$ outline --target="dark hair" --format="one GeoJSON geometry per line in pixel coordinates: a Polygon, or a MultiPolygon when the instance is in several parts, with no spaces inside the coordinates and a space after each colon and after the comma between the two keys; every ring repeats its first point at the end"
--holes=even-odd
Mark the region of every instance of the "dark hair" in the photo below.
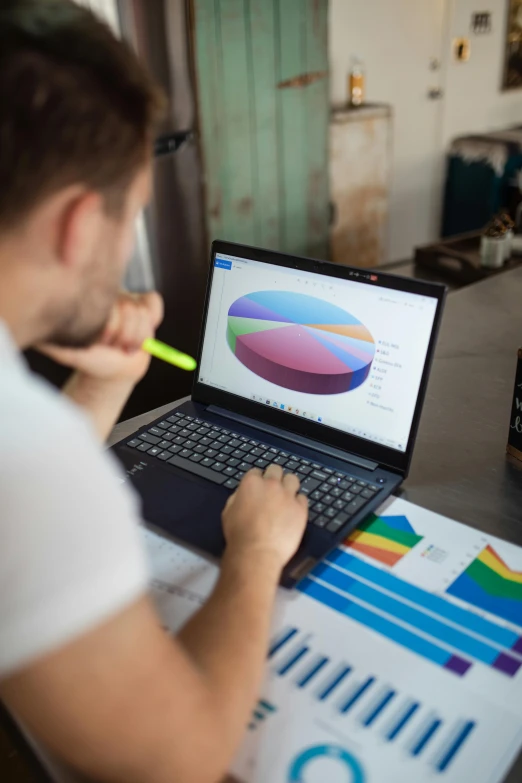
{"type": "Polygon", "coordinates": [[[69,185],[80,183],[103,194],[109,213],[118,215],[124,203],[126,191],[152,150],[153,132],[163,110],[163,97],[128,45],[119,40],[106,25],[90,11],[69,0],[0,0],[0,229],[10,228],[23,220],[43,199],[69,185]]]}

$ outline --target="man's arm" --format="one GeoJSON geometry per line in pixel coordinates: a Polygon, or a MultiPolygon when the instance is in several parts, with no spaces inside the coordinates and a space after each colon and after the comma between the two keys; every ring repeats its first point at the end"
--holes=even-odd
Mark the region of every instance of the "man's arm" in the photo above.
{"type": "Polygon", "coordinates": [[[63,389],[63,393],[88,413],[101,440],[105,441],[110,433],[135,385],[145,375],[150,363],[150,356],[141,349],[144,340],[152,336],[163,317],[163,303],[158,294],[153,292],[140,295],[122,294],[114,306],[108,324],[97,342],[86,349],[65,348],[52,345],[42,345],[37,348],[56,361],[76,370],[63,389]]]}
{"type": "Polygon", "coordinates": [[[215,783],[224,775],[239,744],[260,686],[267,646],[270,615],[281,569],[298,547],[306,522],[306,498],[296,496],[299,481],[293,476],[283,477],[281,469],[273,465],[263,477],[257,470],[248,475],[225,509],[223,520],[228,546],[218,583],[206,606],[192,619],[174,642],[166,635],[148,599],[144,599],[95,630],[10,678],[0,686],[0,695],[36,736],[65,761],[92,777],[118,783],[215,783]]]}

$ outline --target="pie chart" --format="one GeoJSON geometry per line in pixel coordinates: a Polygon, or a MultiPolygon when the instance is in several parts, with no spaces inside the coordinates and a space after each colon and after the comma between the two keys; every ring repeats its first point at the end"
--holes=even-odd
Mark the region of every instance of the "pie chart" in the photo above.
{"type": "Polygon", "coordinates": [[[299,392],[320,395],[339,394],[354,390],[365,381],[370,371],[375,352],[375,342],[370,332],[362,322],[344,309],[318,298],[298,293],[282,291],[259,291],[242,296],[231,305],[228,313],[227,336],[228,345],[237,359],[248,369],[260,377],[281,387],[299,392]]]}

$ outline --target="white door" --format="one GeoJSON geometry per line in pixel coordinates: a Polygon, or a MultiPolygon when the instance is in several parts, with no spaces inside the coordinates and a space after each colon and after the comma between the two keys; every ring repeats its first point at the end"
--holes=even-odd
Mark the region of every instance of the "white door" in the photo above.
{"type": "Polygon", "coordinates": [[[330,0],[330,14],[329,23],[332,102],[337,103],[346,98],[346,78],[354,55],[361,58],[366,66],[367,102],[391,104],[394,114],[392,177],[389,214],[388,262],[412,258],[414,247],[434,240],[439,236],[444,162],[442,142],[443,94],[443,42],[445,30],[447,0],[330,0]]]}

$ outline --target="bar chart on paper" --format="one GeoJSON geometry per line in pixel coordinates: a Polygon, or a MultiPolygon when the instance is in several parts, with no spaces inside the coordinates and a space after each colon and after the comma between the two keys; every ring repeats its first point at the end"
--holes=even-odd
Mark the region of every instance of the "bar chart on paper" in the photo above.
{"type": "Polygon", "coordinates": [[[333,610],[350,618],[458,677],[464,677],[472,666],[482,664],[507,677],[514,677],[522,666],[522,639],[520,635],[505,627],[460,607],[446,599],[428,592],[364,561],[350,552],[338,548],[305,579],[297,587],[303,593],[333,610]]]}
{"type": "Polygon", "coordinates": [[[413,759],[423,758],[439,774],[449,769],[473,734],[477,724],[473,718],[448,718],[432,709],[420,699],[416,699],[392,686],[379,675],[363,673],[348,660],[326,654],[319,648],[321,644],[297,627],[286,627],[273,639],[269,653],[269,663],[274,677],[285,682],[297,692],[306,692],[311,702],[330,707],[329,717],[343,721],[348,717],[363,731],[376,733],[375,739],[386,744],[399,744],[403,752],[413,759]]]}
{"type": "MultiPolygon", "coordinates": [[[[511,570],[501,558],[492,546],[488,545],[481,553],[453,583],[447,590],[448,593],[491,614],[522,627],[522,572],[511,570]]],[[[518,642],[517,650],[522,654],[522,642],[518,642]]]]}

